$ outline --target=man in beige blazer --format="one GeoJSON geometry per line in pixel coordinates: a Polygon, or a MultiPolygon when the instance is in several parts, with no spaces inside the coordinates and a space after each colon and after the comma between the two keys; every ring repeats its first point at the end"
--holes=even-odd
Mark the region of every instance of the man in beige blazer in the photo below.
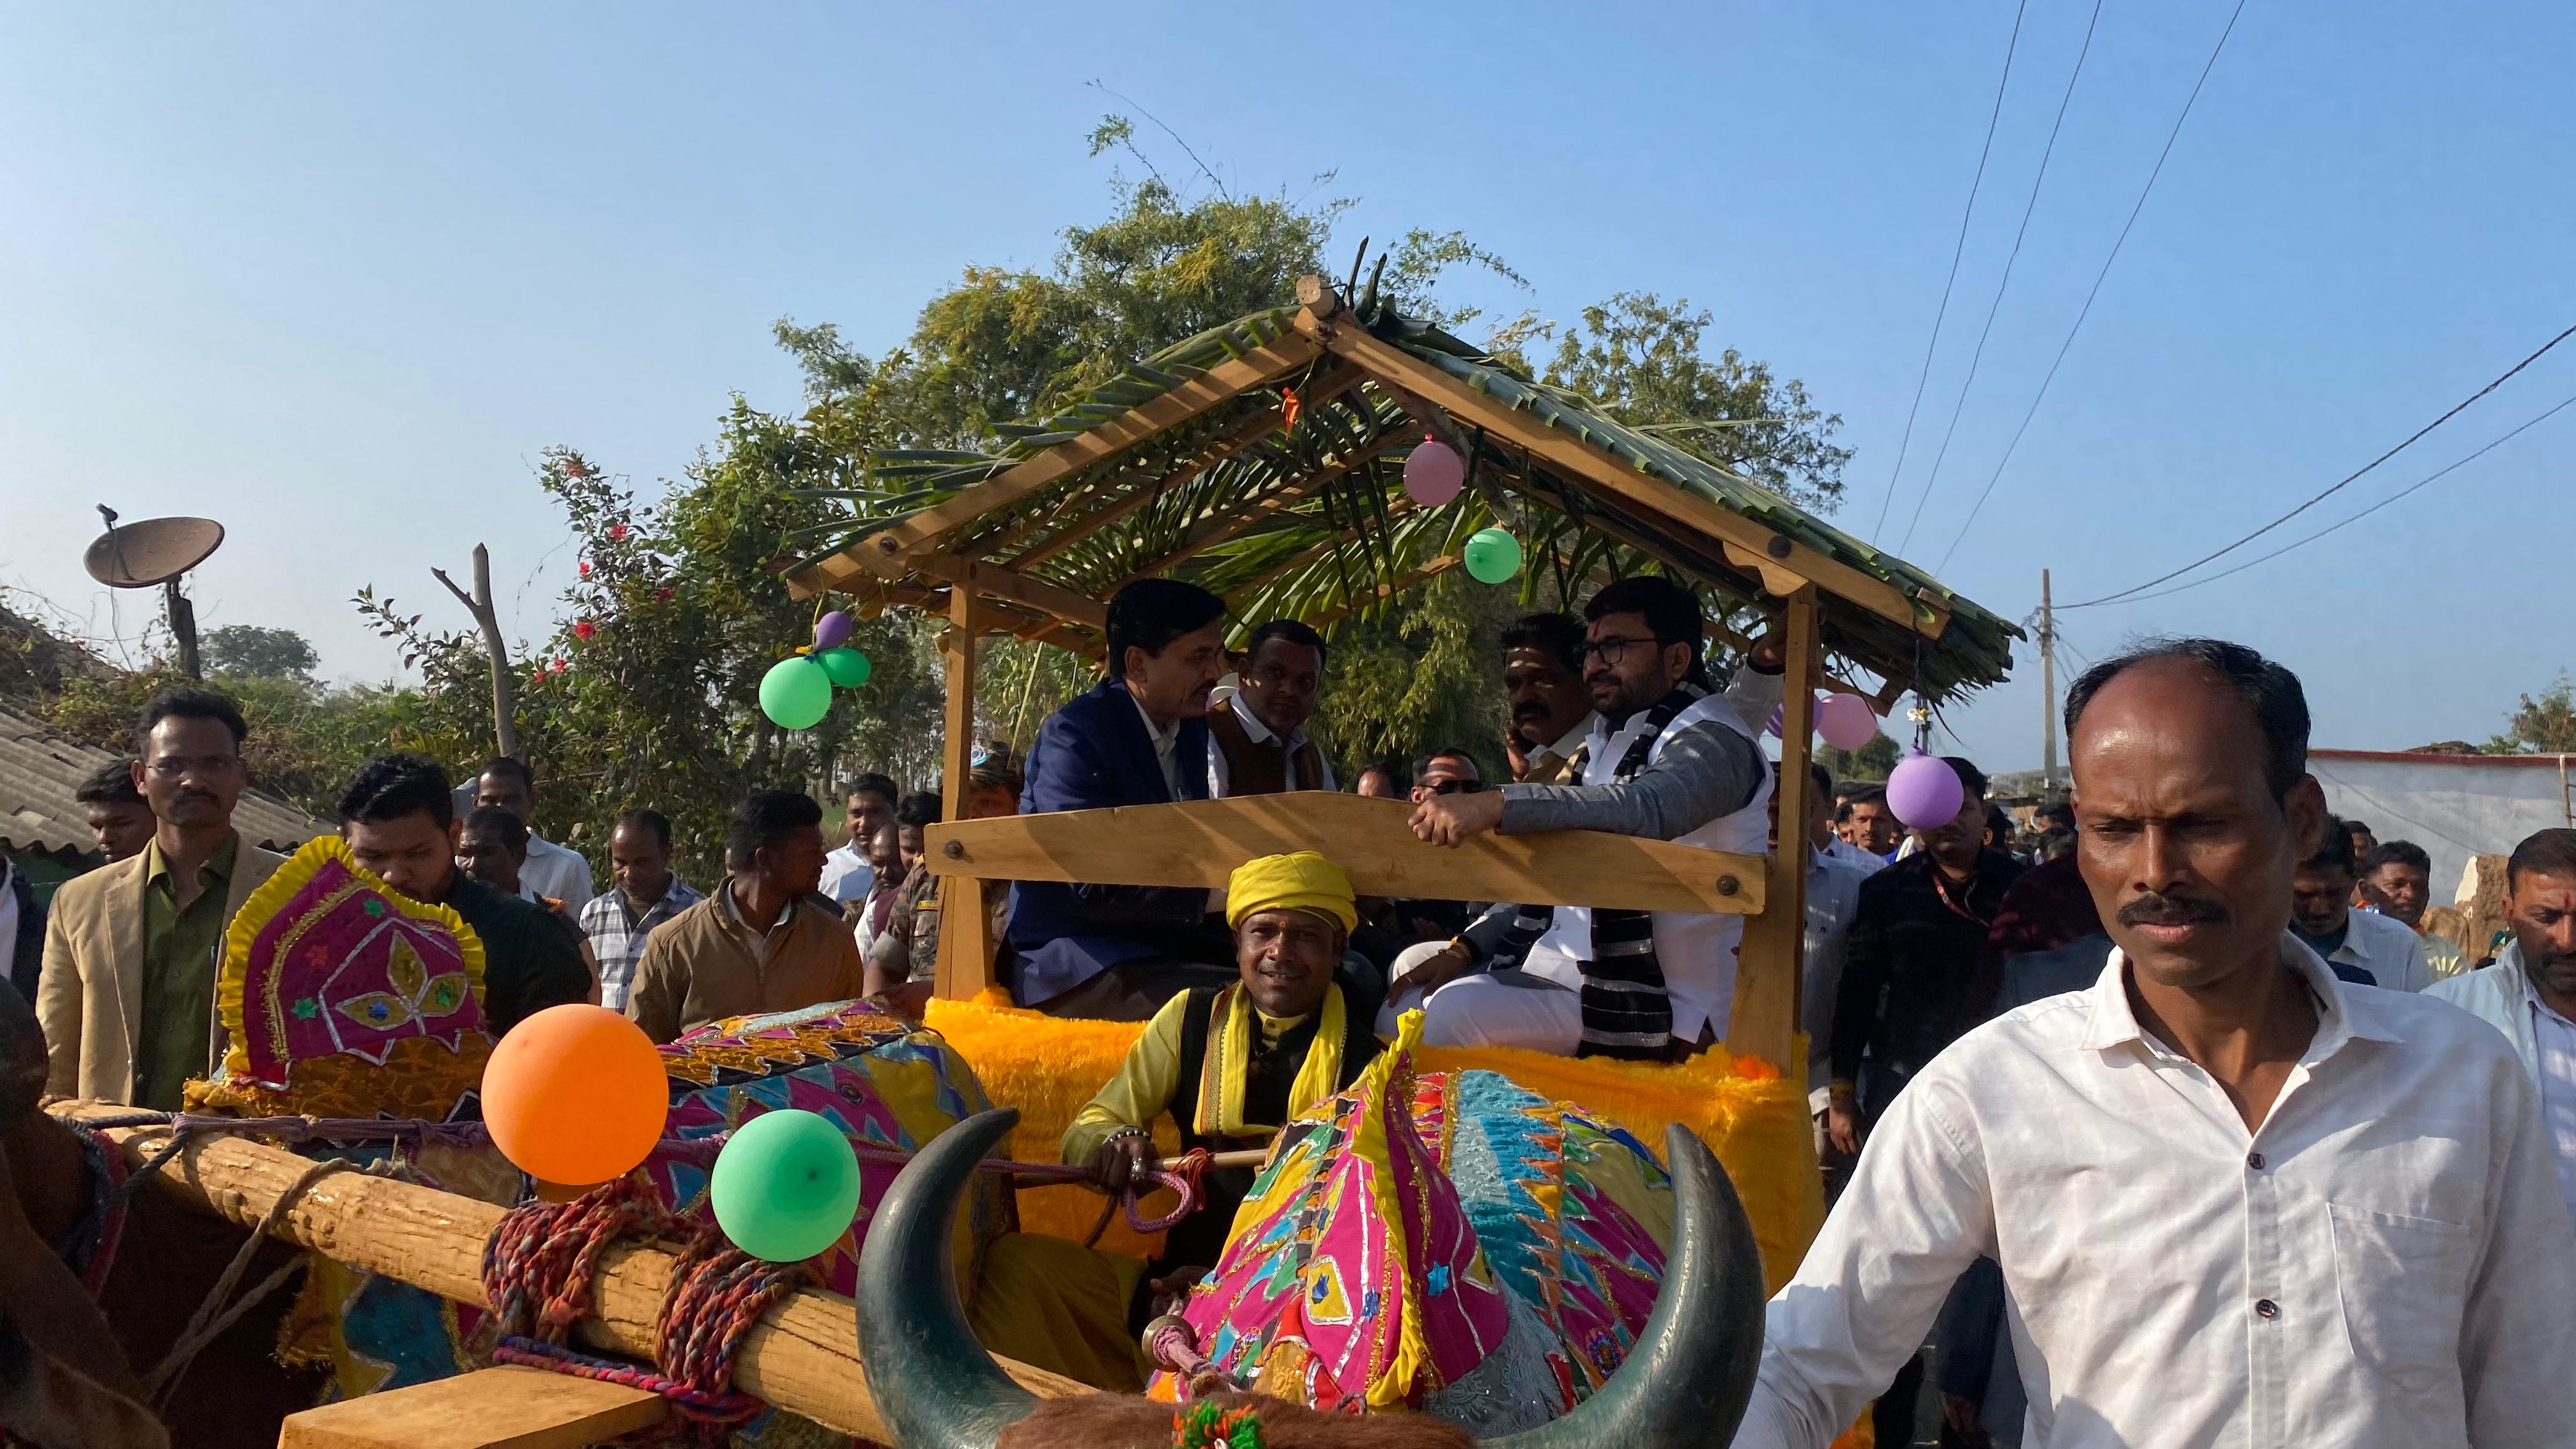
{"type": "Polygon", "coordinates": [[[52,901],[36,1007],[49,1052],[48,1092],[175,1111],[185,1080],[209,1074],[225,1046],[213,990],[224,930],[246,897],[276,870],[283,858],[242,840],[230,819],[247,777],[240,752],[247,728],[231,700],[209,690],[165,690],[147,703],[141,723],[142,759],[132,767],[136,783],[157,817],[152,843],[141,853],[65,883],[52,901]]]}

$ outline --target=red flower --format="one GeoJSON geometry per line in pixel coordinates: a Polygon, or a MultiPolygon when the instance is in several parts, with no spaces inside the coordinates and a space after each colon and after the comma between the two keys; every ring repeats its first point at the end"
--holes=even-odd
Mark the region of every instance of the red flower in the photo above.
{"type": "Polygon", "coordinates": [[[588,577],[592,571],[592,566],[589,561],[583,560],[578,563],[578,572],[581,577],[588,577]]]}
{"type": "Polygon", "coordinates": [[[567,477],[578,480],[587,476],[587,466],[579,457],[568,457],[563,464],[563,472],[567,477]]]}
{"type": "Polygon", "coordinates": [[[656,598],[661,601],[668,601],[674,597],[674,590],[666,586],[657,591],[656,598]]]}
{"type": "Polygon", "coordinates": [[[584,642],[592,640],[597,632],[596,627],[591,621],[584,619],[576,622],[572,627],[572,631],[575,637],[584,642]]]}
{"type": "Polygon", "coordinates": [[[625,538],[627,531],[626,525],[622,523],[615,523],[608,530],[608,537],[613,541],[621,541],[625,538]]]}

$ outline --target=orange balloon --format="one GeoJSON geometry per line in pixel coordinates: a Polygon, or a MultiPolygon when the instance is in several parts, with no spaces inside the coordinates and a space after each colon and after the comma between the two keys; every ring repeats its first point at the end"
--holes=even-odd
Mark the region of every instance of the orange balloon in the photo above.
{"type": "Polygon", "coordinates": [[[484,1117],[495,1144],[514,1165],[543,1182],[595,1185],[624,1174],[644,1161],[661,1136],[667,1116],[668,1088],[660,1054],[639,1027],[611,1009],[570,1003],[537,1012],[514,1026],[492,1050],[484,1072],[481,1094],[484,1117]]]}

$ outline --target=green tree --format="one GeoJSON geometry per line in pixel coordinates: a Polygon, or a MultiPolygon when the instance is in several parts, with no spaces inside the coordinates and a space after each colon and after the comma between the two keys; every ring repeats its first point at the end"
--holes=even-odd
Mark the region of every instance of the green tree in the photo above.
{"type": "Polygon", "coordinates": [[[2499,754],[2534,753],[2576,753],[2576,685],[2572,685],[2568,674],[2563,669],[2554,681],[2537,696],[2522,694],[2504,732],[2490,738],[2486,751],[2499,754]]]}
{"type": "MultiPolygon", "coordinates": [[[[648,802],[673,816],[690,868],[707,872],[724,810],[755,784],[822,785],[832,774],[866,766],[926,785],[935,773],[942,714],[935,636],[942,623],[900,606],[863,625],[858,641],[876,671],[814,730],[788,735],[758,713],[759,677],[806,638],[814,610],[789,598],[776,568],[841,536],[837,497],[865,483],[869,454],[884,449],[982,447],[996,426],[1050,411],[1139,357],[1291,295],[1298,276],[1332,270],[1325,257],[1346,202],[1175,188],[1114,115],[1092,137],[1093,155],[1114,149],[1145,167],[1144,180],[1113,179],[1108,215],[1068,229],[1045,268],[972,267],[924,305],[904,342],[873,357],[850,346],[831,323],[777,322],[774,335],[804,373],[802,410],[774,416],[735,398],[713,446],[649,508],[571,451],[550,452],[537,480],[565,510],[588,569],[566,595],[564,624],[521,664],[521,735],[541,777],[539,825],[596,851],[600,827],[614,810],[648,802]]],[[[1702,346],[1711,317],[1646,295],[1620,295],[1559,335],[1527,315],[1503,323],[1488,344],[1503,352],[1554,341],[1547,381],[1593,393],[1621,416],[1816,506],[1833,506],[1846,453],[1830,442],[1838,422],[1758,363],[1702,346]]],[[[1488,588],[1454,575],[1337,626],[1320,735],[1341,764],[1456,745],[1501,768],[1498,629],[1523,607],[1554,606],[1558,582],[1533,575],[1521,589],[1488,588]]],[[[358,602],[425,681],[396,714],[406,742],[461,765],[489,748],[489,693],[479,638],[432,630],[369,589],[358,602]]],[[[1043,716],[1096,679],[1095,665],[1049,646],[1004,639],[980,650],[978,732],[1026,745],[1043,716]]],[[[1385,257],[1380,283],[1403,310],[1461,328],[1479,314],[1440,295],[1442,281],[1469,269],[1524,286],[1507,265],[1460,234],[1415,230],[1385,257]]]]}
{"type": "Polygon", "coordinates": [[[301,634],[289,629],[244,625],[227,625],[211,631],[203,640],[203,660],[209,672],[258,677],[308,676],[319,661],[317,652],[301,634]]]}

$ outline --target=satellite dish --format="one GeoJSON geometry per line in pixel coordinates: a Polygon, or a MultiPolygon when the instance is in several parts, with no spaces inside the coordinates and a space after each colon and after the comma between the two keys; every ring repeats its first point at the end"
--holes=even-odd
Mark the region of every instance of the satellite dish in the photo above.
{"type": "Polygon", "coordinates": [[[208,558],[226,538],[223,526],[212,519],[185,517],[150,519],[118,527],[112,510],[101,509],[109,521],[108,531],[89,546],[83,558],[86,571],[100,583],[115,588],[148,588],[171,581],[208,558]]]}

